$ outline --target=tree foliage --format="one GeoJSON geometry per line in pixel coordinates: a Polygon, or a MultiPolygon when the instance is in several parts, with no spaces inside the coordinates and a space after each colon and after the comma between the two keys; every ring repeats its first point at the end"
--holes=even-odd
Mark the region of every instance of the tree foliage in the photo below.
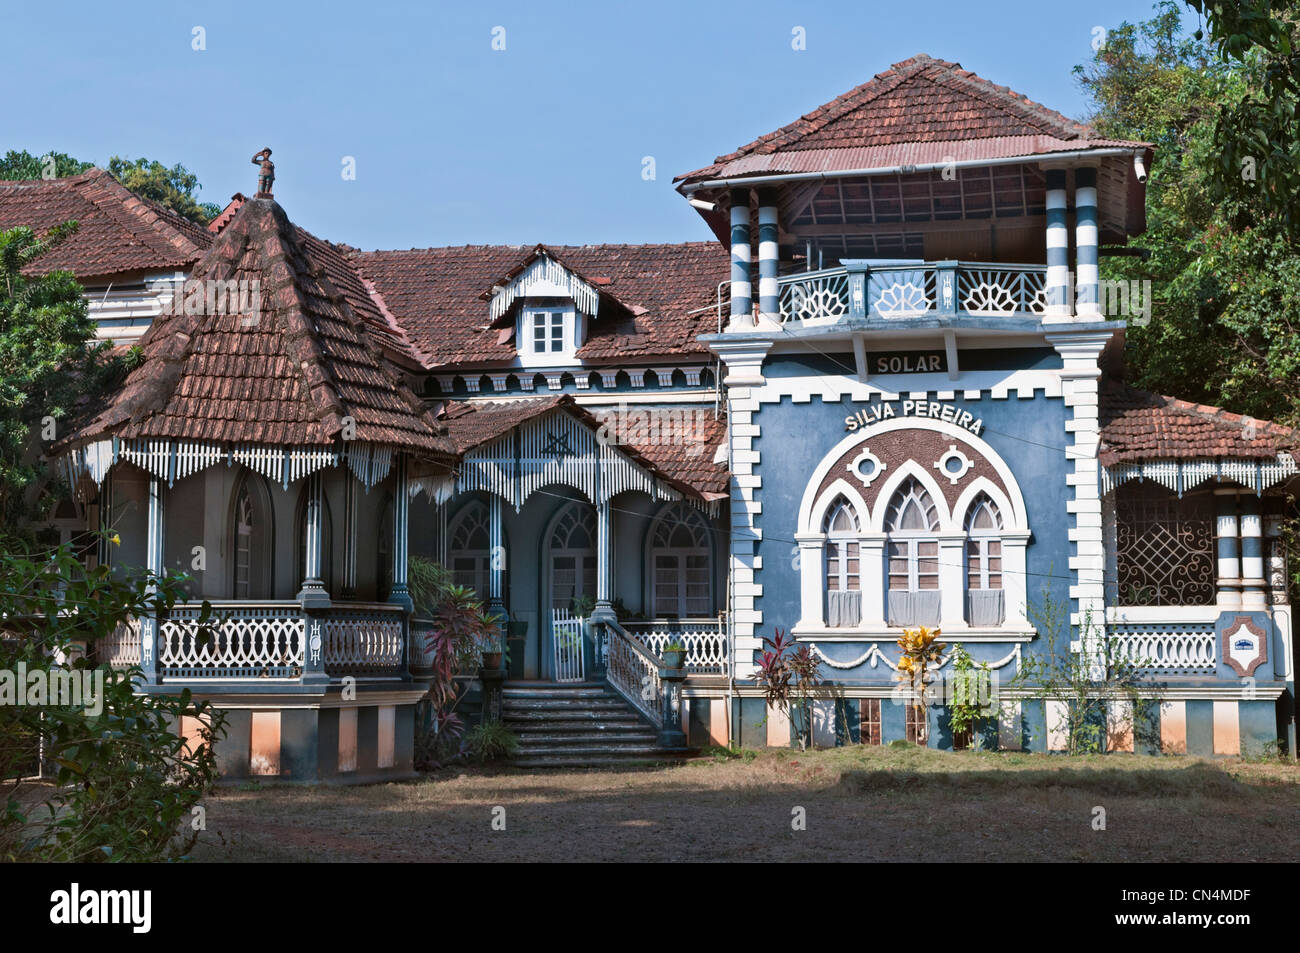
{"type": "Polygon", "coordinates": [[[94,343],[95,324],[88,316],[82,288],[69,272],[55,271],[35,276],[23,273],[77,229],[77,222],[67,222],[41,237],[25,226],[0,232],[0,537],[30,535],[32,522],[41,519],[51,499],[37,500],[36,492],[49,472],[38,451],[61,437],[76,409],[118,379],[137,358],[129,355],[113,356],[107,342],[94,343]]]}
{"type": "Polygon", "coordinates": [[[61,152],[51,151],[36,156],[25,150],[9,150],[0,161],[0,180],[50,179],[80,174],[91,168],[93,163],[81,161],[61,152]]]}
{"type": "Polygon", "coordinates": [[[54,675],[102,686],[76,705],[68,698],[7,698],[0,708],[0,787],[5,792],[0,814],[0,859],[72,862],[154,861],[180,858],[189,852],[200,828],[195,810],[216,779],[213,743],[224,735],[225,717],[183,690],[178,696],[136,693],[133,681],[140,671],[97,668],[88,655],[127,620],[165,611],[177,600],[184,577],[174,574],[158,576],[142,571],[115,575],[104,566],[87,573],[69,546],[31,554],[11,549],[0,553],[0,673],[24,672],[27,678],[8,687],[21,691],[54,675]],[[55,770],[56,787],[30,785],[20,779],[33,773],[39,753],[55,770]],[[196,719],[195,738],[183,739],[178,729],[186,716],[196,719]]]}
{"type": "Polygon", "coordinates": [[[1253,67],[1223,60],[1206,41],[1186,34],[1177,4],[1158,3],[1153,19],[1113,29],[1090,65],[1075,70],[1095,106],[1091,120],[1102,136],[1152,142],[1156,151],[1147,186],[1147,231],[1131,243],[1149,252],[1149,259],[1104,258],[1104,278],[1151,279],[1154,299],[1150,325],[1129,328],[1126,356],[1132,381],[1143,388],[1286,423],[1300,423],[1300,338],[1294,331],[1300,315],[1300,252],[1283,219],[1254,196],[1223,195],[1216,183],[1221,159],[1220,116],[1224,105],[1238,101],[1257,81],[1253,67]]]}
{"type": "Polygon", "coordinates": [[[140,158],[133,160],[114,155],[109,162],[108,171],[129,190],[140,196],[154,201],[199,224],[207,224],[220,213],[221,208],[215,204],[198,202],[194,197],[194,191],[201,187],[196,175],[179,163],[169,168],[157,161],[140,158]]]}

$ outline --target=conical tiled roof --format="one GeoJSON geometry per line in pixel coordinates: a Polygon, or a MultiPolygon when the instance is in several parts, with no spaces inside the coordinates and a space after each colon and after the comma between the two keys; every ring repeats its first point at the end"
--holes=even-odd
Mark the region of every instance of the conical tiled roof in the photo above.
{"type": "Polygon", "coordinates": [[[712,165],[678,177],[685,180],[779,172],[831,171],[888,165],[1032,155],[1096,147],[1146,145],[1099,139],[1094,130],[1011,90],[988,81],[955,63],[918,54],[786,125],[747,144],[729,154],[717,157],[712,165]]]}
{"type": "Polygon", "coordinates": [[[281,207],[270,198],[248,199],[190,275],[184,306],[158,318],[140,341],[145,357],[104,410],[66,441],[69,446],[112,435],[127,438],[172,438],[223,444],[250,443],[280,446],[329,446],[341,437],[348,417],[355,421],[355,440],[436,456],[451,452],[439,426],[387,364],[357,309],[372,307],[348,261],[331,246],[291,224],[281,207]],[[214,307],[214,282],[239,283],[240,297],[232,293],[223,308],[214,307]],[[341,287],[351,288],[357,300],[355,306],[341,287]]]}

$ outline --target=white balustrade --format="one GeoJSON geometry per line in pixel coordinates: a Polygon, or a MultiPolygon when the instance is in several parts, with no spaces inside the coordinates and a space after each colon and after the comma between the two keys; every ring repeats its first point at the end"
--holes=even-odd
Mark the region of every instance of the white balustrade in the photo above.
{"type": "Polygon", "coordinates": [[[327,612],[323,624],[323,664],[329,676],[401,674],[403,655],[403,631],[401,607],[389,604],[337,604],[327,612]]]}
{"type": "Polygon", "coordinates": [[[686,649],[685,668],[689,675],[725,675],[729,672],[725,619],[721,617],[693,620],[657,620],[649,622],[624,622],[625,629],[638,638],[656,655],[662,657],[665,645],[676,642],[686,649]]]}
{"type": "Polygon", "coordinates": [[[552,619],[552,637],[554,652],[555,678],[557,682],[568,682],[583,681],[585,677],[583,650],[583,636],[585,619],[574,616],[564,609],[554,609],[552,619]]]}
{"type": "Polygon", "coordinates": [[[116,669],[124,669],[141,665],[141,623],[139,619],[132,618],[120,622],[111,634],[103,638],[97,647],[97,654],[102,663],[116,669]]]}
{"type": "Polygon", "coordinates": [[[659,674],[660,659],[635,636],[628,633],[616,623],[603,622],[602,648],[606,666],[606,678],[613,687],[657,727],[663,726],[663,713],[661,708],[662,686],[659,674]]]}
{"type": "Polygon", "coordinates": [[[1139,664],[1146,671],[1174,675],[1213,675],[1216,669],[1215,634],[1213,623],[1188,624],[1123,624],[1109,626],[1108,636],[1114,647],[1114,653],[1118,658],[1139,664]]]}
{"type": "Polygon", "coordinates": [[[191,603],[174,607],[159,625],[159,670],[164,677],[271,678],[294,678],[301,674],[305,658],[304,618],[298,602],[213,603],[210,618],[200,622],[200,605],[191,603]]]}

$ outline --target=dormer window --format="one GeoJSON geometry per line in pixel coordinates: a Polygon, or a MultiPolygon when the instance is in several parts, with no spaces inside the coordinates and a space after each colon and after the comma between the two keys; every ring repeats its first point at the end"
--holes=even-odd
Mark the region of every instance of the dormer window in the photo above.
{"type": "Polygon", "coordinates": [[[577,310],[573,302],[566,299],[547,298],[526,301],[519,307],[516,339],[519,343],[519,357],[524,366],[558,366],[577,364],[577,350],[581,346],[585,319],[577,310]]]}
{"type": "Polygon", "coordinates": [[[559,354],[565,352],[566,324],[566,311],[558,309],[530,309],[526,312],[531,334],[534,354],[559,354]]]}

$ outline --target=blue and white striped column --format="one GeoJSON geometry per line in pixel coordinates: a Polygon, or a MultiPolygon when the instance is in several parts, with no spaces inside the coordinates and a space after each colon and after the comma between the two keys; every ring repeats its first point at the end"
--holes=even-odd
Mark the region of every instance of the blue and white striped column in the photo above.
{"type": "Polygon", "coordinates": [[[304,561],[304,576],[298,598],[304,605],[329,601],[323,582],[323,506],[321,473],[317,471],[306,478],[304,561]]]}
{"type": "Polygon", "coordinates": [[[413,607],[408,587],[409,509],[410,498],[408,470],[408,461],[405,454],[399,454],[394,463],[394,508],[392,587],[388,602],[403,605],[409,613],[413,607]]]}
{"type": "Polygon", "coordinates": [[[1252,494],[1243,494],[1240,498],[1241,505],[1240,526],[1242,594],[1241,601],[1242,608],[1262,610],[1267,607],[1263,539],[1263,528],[1260,498],[1252,494]]]}
{"type": "Polygon", "coordinates": [[[356,599],[357,571],[357,535],[358,529],[357,508],[358,504],[357,489],[358,481],[350,468],[344,467],[339,471],[343,474],[344,484],[343,556],[341,595],[344,600],[356,599]]]}
{"type": "Polygon", "coordinates": [[[1241,607],[1239,540],[1237,509],[1237,489],[1221,489],[1215,491],[1218,545],[1216,603],[1221,609],[1235,609],[1241,607]]]}
{"type": "Polygon", "coordinates": [[[504,607],[504,578],[506,557],[504,545],[503,526],[502,497],[492,493],[489,497],[489,551],[488,574],[488,610],[503,615],[504,607]]]}
{"type": "Polygon", "coordinates": [[[765,189],[759,191],[759,207],[758,211],[759,227],[758,269],[759,279],[759,322],[780,323],[778,276],[779,254],[779,216],[776,190],[765,189]]]}
{"type": "Polygon", "coordinates": [[[1082,167],[1075,170],[1075,211],[1076,259],[1075,279],[1077,292],[1075,313],[1080,318],[1101,319],[1099,296],[1099,259],[1097,169],[1093,167],[1082,167]]]}
{"type": "Polygon", "coordinates": [[[1069,300],[1069,281],[1066,170],[1062,168],[1051,168],[1046,170],[1046,304],[1044,321],[1068,320],[1071,314],[1071,304],[1069,300]]]}
{"type": "Polygon", "coordinates": [[[731,192],[731,318],[730,323],[738,328],[752,327],[752,292],[750,270],[751,258],[749,190],[738,189],[731,192]]]}
{"type": "MultiPolygon", "coordinates": [[[[147,534],[146,545],[146,567],[154,577],[160,577],[164,571],[165,509],[165,485],[162,479],[151,476],[148,487],[147,534]]],[[[145,681],[150,684],[156,684],[158,680],[158,613],[151,610],[141,621],[141,666],[145,681]]],[[[147,594],[152,595],[157,587],[151,582],[146,589],[147,594]]]]}

